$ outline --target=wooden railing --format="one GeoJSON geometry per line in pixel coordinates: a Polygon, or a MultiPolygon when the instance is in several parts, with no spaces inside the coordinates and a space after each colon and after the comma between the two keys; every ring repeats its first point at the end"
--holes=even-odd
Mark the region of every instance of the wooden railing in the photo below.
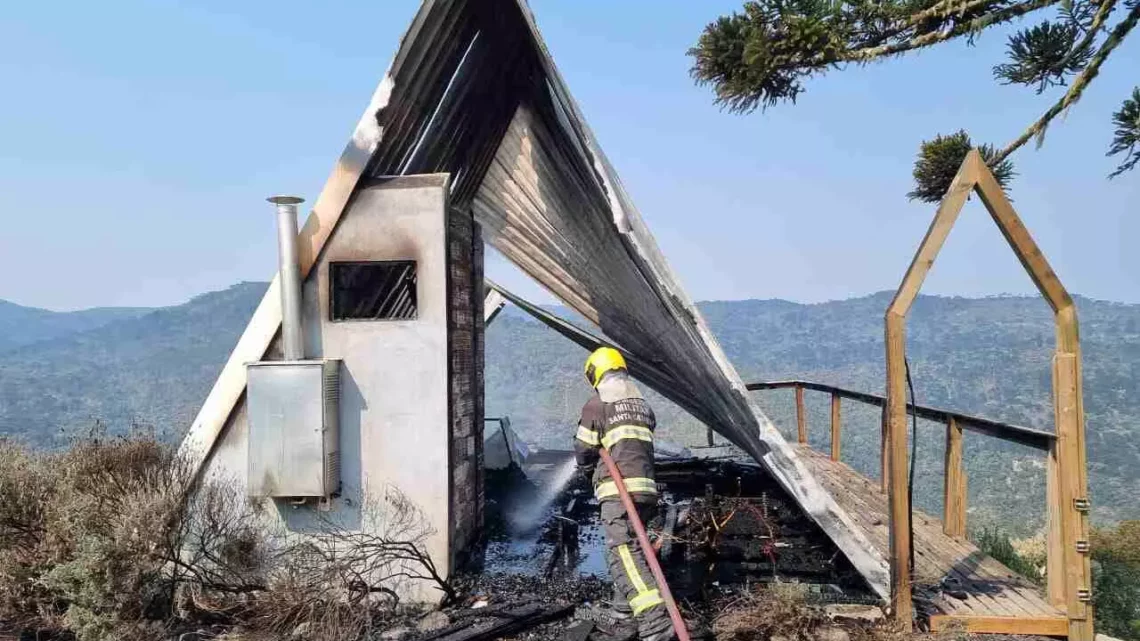
{"type": "MultiPolygon", "coordinates": [[[[1021,444],[1040,450],[1047,451],[1055,439],[1055,435],[1049,432],[1015,425],[955,411],[907,403],[907,413],[915,413],[920,418],[944,423],[953,419],[963,428],[1004,440],[1021,444]]],[[[752,391],[791,388],[816,391],[831,394],[833,398],[832,416],[835,421],[839,401],[833,397],[845,398],[881,407],[887,402],[885,396],[856,391],[821,383],[799,380],[785,380],[769,382],[750,383],[745,386],[752,391]]],[[[797,390],[797,410],[802,413],[803,403],[803,394],[797,390]]],[[[802,421],[797,418],[797,425],[802,425],[802,421]]]]}
{"type": "MultiPolygon", "coordinates": [[[[967,478],[963,462],[963,431],[968,430],[1049,453],[1056,438],[1054,434],[959,412],[921,405],[907,404],[908,412],[920,418],[940,422],[946,426],[943,488],[944,494],[943,529],[947,535],[961,537],[966,536],[967,478]]],[[[804,398],[805,389],[830,395],[830,457],[839,462],[841,455],[841,399],[846,399],[882,408],[886,403],[885,396],[861,392],[826,384],[801,380],[778,381],[750,383],[745,386],[749,391],[788,389],[795,390],[796,418],[798,441],[807,445],[808,424],[804,398]]],[[[888,483],[885,431],[881,429],[880,466],[883,492],[888,490],[888,483]]]]}

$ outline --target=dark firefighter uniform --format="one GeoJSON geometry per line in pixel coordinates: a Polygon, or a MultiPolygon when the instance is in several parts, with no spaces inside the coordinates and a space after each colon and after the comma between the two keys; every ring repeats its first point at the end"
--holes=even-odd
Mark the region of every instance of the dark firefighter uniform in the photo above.
{"type": "Polygon", "coordinates": [[[657,585],[649,569],[611,475],[604,464],[599,464],[598,447],[605,447],[611,455],[636,506],[642,522],[647,523],[655,517],[657,509],[657,491],[654,474],[654,452],[653,439],[656,420],[653,411],[629,377],[622,354],[611,348],[601,348],[592,354],[586,364],[586,377],[597,392],[583,407],[576,435],[575,448],[578,466],[587,470],[593,468],[592,480],[606,534],[608,568],[615,587],[615,609],[619,612],[633,615],[637,622],[640,639],[649,640],[673,638],[672,626],[657,585]]]}

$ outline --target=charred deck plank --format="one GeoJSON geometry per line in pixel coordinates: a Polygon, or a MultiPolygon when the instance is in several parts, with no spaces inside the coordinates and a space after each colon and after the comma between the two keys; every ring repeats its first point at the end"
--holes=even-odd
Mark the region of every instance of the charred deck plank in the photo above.
{"type": "MultiPolygon", "coordinates": [[[[982,552],[967,540],[946,535],[942,530],[940,521],[916,510],[914,516],[915,595],[929,602],[925,613],[935,631],[960,626],[971,632],[1007,633],[1016,630],[1021,633],[1049,635],[1066,635],[1068,622],[1064,613],[1050,604],[1032,583],[982,552]],[[967,596],[960,599],[945,593],[942,588],[943,581],[967,596]]],[[[843,509],[847,511],[869,540],[886,556],[889,551],[889,518],[888,499],[878,483],[869,479],[842,462],[833,461],[826,453],[817,452],[804,444],[796,447],[803,462],[843,509]]]]}

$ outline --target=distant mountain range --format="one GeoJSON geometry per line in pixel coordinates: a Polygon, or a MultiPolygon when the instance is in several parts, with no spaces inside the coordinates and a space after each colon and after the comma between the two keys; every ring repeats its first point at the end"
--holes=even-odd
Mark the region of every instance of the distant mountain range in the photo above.
{"type": "Polygon", "coordinates": [[[0,299],[0,354],[25,345],[41,342],[94,329],[116,321],[133,318],[147,314],[154,310],[147,308],[97,308],[73,312],[55,312],[48,310],[21,306],[0,299]]]}
{"type": "Polygon", "coordinates": [[[69,434],[81,431],[100,421],[119,431],[136,422],[152,426],[174,438],[189,425],[266,288],[266,283],[242,283],[226,290],[199,296],[182,305],[149,310],[104,310],[58,314],[0,303],[0,327],[10,327],[8,339],[15,347],[0,351],[0,434],[18,435],[41,446],[60,445],[69,434]],[[72,324],[76,330],[50,332],[19,321],[28,318],[44,319],[53,329],[72,324]]]}
{"type": "MultiPolygon", "coordinates": [[[[63,314],[0,302],[0,432],[49,447],[63,443],[67,435],[100,421],[119,431],[134,422],[151,425],[175,439],[188,426],[266,288],[265,283],[242,283],[223,291],[202,295],[182,305],[157,309],[101,309],[63,314]]],[[[1051,430],[1050,371],[1053,333],[1049,310],[1040,299],[1025,297],[960,298],[919,297],[909,323],[909,355],[918,402],[1051,430]]],[[[891,296],[884,293],[849,300],[807,305],[778,300],[701,302],[701,310],[745,380],[804,378],[879,393],[884,383],[882,314],[891,296]]],[[[1078,299],[1082,333],[1091,489],[1097,520],[1140,518],[1140,359],[1140,306],[1078,299]]],[[[487,415],[509,415],[524,438],[547,447],[567,447],[578,410],[589,392],[581,378],[582,350],[520,312],[508,308],[487,331],[487,415]]],[[[969,433],[966,444],[972,523],[1002,522],[1017,533],[1039,528],[1044,516],[1044,458],[1030,450],[969,433]]],[[[878,470],[879,410],[844,403],[843,459],[872,477],[878,470]]],[[[918,505],[937,513],[941,499],[942,426],[919,421],[916,490],[918,505]]],[[[677,408],[655,396],[663,438],[689,445],[704,443],[705,428],[677,408]]],[[[786,434],[796,430],[791,392],[757,392],[758,402],[786,434]]],[[[828,398],[808,392],[809,430],[812,443],[827,447],[828,398]]]]}

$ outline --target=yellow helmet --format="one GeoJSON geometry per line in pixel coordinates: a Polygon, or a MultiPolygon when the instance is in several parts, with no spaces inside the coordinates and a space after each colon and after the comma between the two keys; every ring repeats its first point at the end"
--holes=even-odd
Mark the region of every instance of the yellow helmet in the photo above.
{"type": "Polygon", "coordinates": [[[601,347],[593,352],[587,360],[585,366],[585,376],[592,387],[597,387],[603,375],[610,371],[623,370],[627,368],[624,358],[616,349],[609,347],[601,347]]]}

